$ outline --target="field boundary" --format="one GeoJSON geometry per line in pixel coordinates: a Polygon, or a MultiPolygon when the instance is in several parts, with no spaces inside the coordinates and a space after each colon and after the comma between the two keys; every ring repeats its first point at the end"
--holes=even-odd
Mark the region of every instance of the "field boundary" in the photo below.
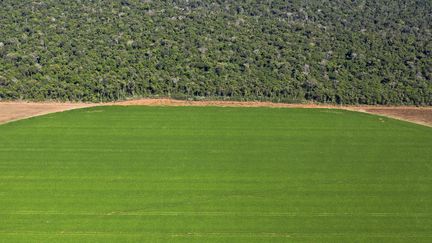
{"type": "Polygon", "coordinates": [[[432,107],[396,106],[344,105],[336,105],[309,103],[301,104],[294,104],[250,101],[207,101],[177,100],[166,98],[154,99],[156,98],[147,98],[145,99],[138,99],[115,102],[103,103],[72,103],[50,102],[25,102],[21,101],[11,102],[0,102],[0,124],[56,112],[60,112],[75,109],[98,106],[204,106],[227,107],[261,107],[284,108],[301,108],[324,109],[338,109],[366,113],[383,116],[427,126],[432,127],[432,107]]]}

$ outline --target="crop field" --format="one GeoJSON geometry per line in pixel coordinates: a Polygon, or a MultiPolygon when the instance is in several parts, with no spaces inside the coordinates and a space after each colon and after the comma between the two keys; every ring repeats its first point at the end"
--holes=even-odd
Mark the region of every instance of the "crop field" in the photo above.
{"type": "Polygon", "coordinates": [[[112,242],[133,241],[144,242],[413,242],[432,242],[432,128],[368,114],[331,109],[291,109],[281,108],[101,106],[46,115],[0,125],[0,241],[69,242],[112,242]]]}

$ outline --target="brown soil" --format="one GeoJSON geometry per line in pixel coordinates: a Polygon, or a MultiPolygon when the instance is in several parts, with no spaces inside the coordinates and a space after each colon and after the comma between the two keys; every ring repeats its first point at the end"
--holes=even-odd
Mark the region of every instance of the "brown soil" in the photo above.
{"type": "Polygon", "coordinates": [[[94,104],[74,103],[44,103],[10,102],[0,102],[0,124],[8,122],[46,114],[55,112],[59,112],[73,109],[94,106],[94,104]]]}
{"type": "Polygon", "coordinates": [[[368,107],[366,108],[357,109],[356,111],[363,111],[369,113],[385,116],[401,120],[408,121],[415,123],[432,127],[432,107],[368,107]]]}
{"type": "Polygon", "coordinates": [[[260,102],[219,101],[193,101],[166,99],[138,99],[118,102],[97,104],[77,103],[41,103],[19,102],[0,102],[0,124],[11,121],[54,112],[58,112],[72,109],[102,105],[112,105],[127,106],[131,105],[154,106],[210,106],[233,107],[264,107],[287,108],[328,108],[341,109],[369,113],[391,117],[397,119],[408,121],[432,127],[432,107],[418,107],[402,106],[398,107],[376,106],[344,106],[313,104],[288,104],[282,103],[260,102]]]}

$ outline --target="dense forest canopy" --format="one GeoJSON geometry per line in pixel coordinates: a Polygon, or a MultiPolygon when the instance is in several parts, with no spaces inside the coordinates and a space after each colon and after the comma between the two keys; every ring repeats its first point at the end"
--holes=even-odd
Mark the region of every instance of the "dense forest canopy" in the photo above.
{"type": "Polygon", "coordinates": [[[117,100],[133,97],[152,97],[159,96],[179,98],[255,100],[269,100],[279,102],[297,102],[310,101],[347,104],[399,104],[432,105],[432,1],[426,0],[238,0],[181,0],[167,1],[145,0],[59,0],[30,1],[0,0],[0,99],[99,101],[117,100]]]}

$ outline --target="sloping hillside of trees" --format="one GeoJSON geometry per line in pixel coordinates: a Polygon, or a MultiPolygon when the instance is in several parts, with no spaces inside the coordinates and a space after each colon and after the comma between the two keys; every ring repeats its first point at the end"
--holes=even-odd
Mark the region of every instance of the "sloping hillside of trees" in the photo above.
{"type": "Polygon", "coordinates": [[[268,100],[278,102],[297,102],[310,101],[346,104],[397,104],[432,105],[432,1],[428,0],[254,0],[179,0],[167,1],[145,0],[1,0],[0,5],[0,99],[63,100],[98,102],[123,99],[131,97],[149,97],[160,96],[177,98],[255,100],[268,100]]]}

